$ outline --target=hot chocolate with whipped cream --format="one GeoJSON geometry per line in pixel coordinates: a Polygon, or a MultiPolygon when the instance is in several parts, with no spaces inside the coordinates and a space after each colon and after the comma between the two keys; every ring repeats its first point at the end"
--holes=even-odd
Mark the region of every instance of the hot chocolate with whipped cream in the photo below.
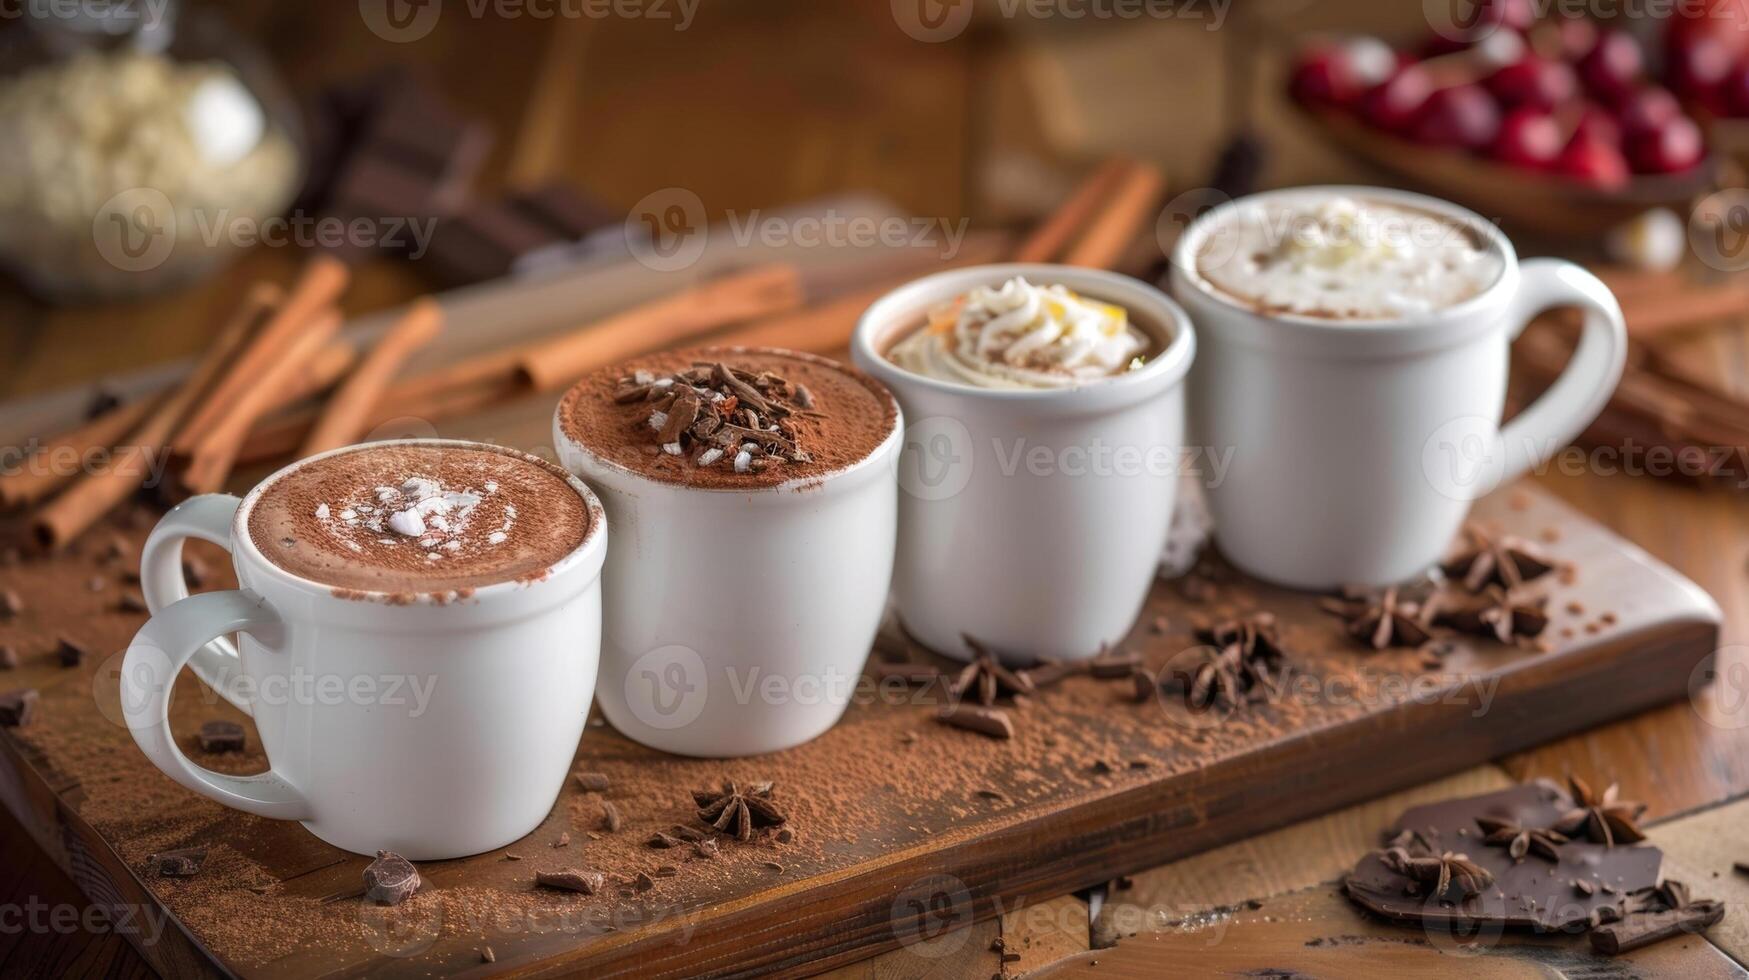
{"type": "Polygon", "coordinates": [[[1231,302],[1268,315],[1293,315],[1333,321],[1382,321],[1422,315],[1462,303],[1486,291],[1501,275],[1506,262],[1485,236],[1446,216],[1383,201],[1333,195],[1319,199],[1271,199],[1244,205],[1214,228],[1198,253],[1196,272],[1206,287],[1231,302]]]}
{"type": "Polygon", "coordinates": [[[584,543],[592,521],[585,499],[562,470],[537,458],[508,449],[437,443],[366,445],[310,460],[276,477],[254,497],[245,519],[251,540],[268,561],[293,574],[337,589],[393,594],[447,592],[539,576],[584,543]]]}
{"type": "Polygon", "coordinates": [[[889,360],[910,372],[935,379],[986,388],[1013,389],[1044,389],[1073,387],[1119,375],[1142,366],[1159,345],[1153,335],[1134,322],[1124,308],[1076,293],[1064,286],[1015,277],[996,285],[982,286],[929,313],[926,323],[895,343],[886,353],[889,360]]]}

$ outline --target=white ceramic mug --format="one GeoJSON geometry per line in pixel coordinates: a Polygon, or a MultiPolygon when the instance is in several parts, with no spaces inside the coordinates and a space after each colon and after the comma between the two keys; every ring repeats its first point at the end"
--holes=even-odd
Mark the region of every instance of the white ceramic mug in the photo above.
{"type": "Polygon", "coordinates": [[[927,646],[950,656],[969,659],[968,636],[1017,663],[1042,657],[1087,658],[1126,635],[1144,603],[1165,544],[1183,458],[1183,381],[1196,354],[1196,337],[1184,313],[1160,291],[1135,279],[1103,271],[1063,266],[1010,264],[966,268],[929,276],[890,292],[865,311],[851,343],[854,362],[894,390],[907,418],[894,598],[897,613],[905,629],[927,646]],[[885,353],[902,335],[921,326],[928,311],[981,286],[996,286],[1019,275],[1040,286],[1060,284],[1086,296],[1120,306],[1161,336],[1165,347],[1141,369],[1080,386],[1056,389],[988,389],[916,375],[887,360],[885,353]]]}
{"type": "MultiPolygon", "coordinates": [[[[153,616],[132,641],[121,671],[121,697],[127,725],[146,757],[181,785],[228,806],[269,818],[298,820],[319,839],[365,856],[386,848],[415,861],[454,858],[491,850],[523,837],[542,823],[558,797],[586,722],[597,670],[600,615],[599,575],[608,543],[600,502],[578,479],[564,477],[584,500],[592,523],[584,542],[535,580],[495,583],[443,601],[352,593],[343,599],[328,585],[298,577],[267,560],[248,535],[249,513],[265,488],[307,459],[265,480],[244,499],[218,494],[194,497],[172,510],[151,533],[142,553],[142,589],[153,616]],[[171,685],[183,664],[253,720],[272,768],[243,777],[212,772],[189,761],[171,736],[167,724],[171,685]],[[183,542],[192,537],[230,550],[241,589],[189,595],[180,562],[183,542]],[[237,647],[222,637],[241,634],[237,647]]],[[[440,440],[405,440],[409,443],[495,448],[440,440]]]]}
{"type": "MultiPolygon", "coordinates": [[[[837,471],[768,487],[718,489],[681,486],[652,479],[594,453],[565,433],[562,404],[554,419],[554,442],[563,465],[598,488],[616,539],[604,573],[605,606],[599,699],[604,716],[620,733],[655,749],[694,757],[737,757],[774,752],[807,742],[833,727],[848,705],[883,615],[892,573],[897,491],[893,478],[901,425],[895,408],[894,428],[865,459],[837,471]]],[[[785,350],[784,356],[830,362],[785,350]]]]}
{"type": "Polygon", "coordinates": [[[1381,585],[1412,578],[1439,559],[1463,524],[1473,500],[1552,457],[1588,425],[1605,405],[1622,371],[1627,343],[1620,307],[1601,281],[1573,263],[1547,258],[1519,261],[1509,240],[1493,225],[1472,212],[1424,195],[1375,188],[1307,187],[1259,194],[1217,207],[1191,224],[1174,248],[1171,289],[1195,322],[1203,345],[1191,380],[1192,432],[1197,444],[1233,452],[1224,479],[1207,488],[1217,544],[1234,564],[1259,578],[1302,589],[1326,589],[1348,584],[1381,585]],[[1242,208],[1292,206],[1335,196],[1384,202],[1438,216],[1476,233],[1503,257],[1503,274],[1481,294],[1455,305],[1403,319],[1343,321],[1291,315],[1263,315],[1226,298],[1197,273],[1197,258],[1208,239],[1242,208]],[[1538,312],[1571,305],[1584,310],[1583,336],[1566,372],[1542,397],[1502,428],[1511,342],[1538,312]]]}

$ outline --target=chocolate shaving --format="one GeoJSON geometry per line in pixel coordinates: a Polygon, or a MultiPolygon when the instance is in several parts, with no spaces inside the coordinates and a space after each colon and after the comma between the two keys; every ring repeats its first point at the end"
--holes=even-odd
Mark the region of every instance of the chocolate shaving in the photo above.
{"type": "Polygon", "coordinates": [[[732,781],[725,781],[720,792],[696,789],[692,793],[699,819],[717,830],[734,836],[743,841],[752,840],[754,828],[781,825],[788,819],[771,801],[773,785],[768,782],[748,784],[744,790],[732,781]]]}
{"type": "Polygon", "coordinates": [[[694,853],[700,858],[709,860],[717,858],[719,852],[719,846],[714,838],[699,841],[694,844],[694,853]]]}
{"type": "Polygon", "coordinates": [[[660,865],[650,873],[656,878],[666,878],[677,877],[681,871],[676,865],[660,865]]]}
{"type": "Polygon", "coordinates": [[[208,853],[207,848],[193,847],[170,851],[155,853],[148,856],[147,861],[160,877],[171,877],[186,878],[196,876],[202,869],[208,853]]]}
{"type": "Polygon", "coordinates": [[[609,786],[609,779],[605,774],[590,772],[581,772],[574,775],[581,790],[592,792],[605,792],[609,786]]]}
{"type": "Polygon", "coordinates": [[[1123,650],[1113,653],[1104,651],[1086,662],[1085,667],[1087,673],[1093,678],[1109,680],[1128,678],[1133,672],[1141,667],[1142,661],[1140,656],[1133,651],[1123,650]]]}
{"type": "Polygon", "coordinates": [[[621,816],[617,808],[611,801],[603,800],[601,804],[602,813],[601,824],[602,828],[608,832],[617,832],[621,827],[621,816]]]}
{"type": "Polygon", "coordinates": [[[481,948],[481,959],[483,963],[491,964],[496,962],[496,957],[492,947],[488,946],[481,948]]]}
{"type": "Polygon", "coordinates": [[[567,832],[562,832],[560,836],[554,844],[554,848],[561,848],[569,846],[571,842],[571,835],[567,832]]]}
{"type": "Polygon", "coordinates": [[[364,871],[363,878],[366,889],[365,900],[393,906],[400,904],[413,895],[420,887],[421,879],[413,864],[394,852],[379,850],[376,858],[364,871]]]}
{"type": "Polygon", "coordinates": [[[811,462],[812,457],[799,446],[790,418],[796,411],[813,405],[812,395],[798,396],[798,387],[772,372],[748,373],[721,363],[701,364],[660,379],[642,371],[620,378],[614,400],[621,404],[644,403],[663,415],[650,415],[652,425],[658,422],[656,440],[663,451],[689,457],[696,466],[712,466],[726,459],[740,471],[759,472],[778,464],[811,462]]]}
{"type": "Polygon", "coordinates": [[[591,896],[596,894],[605,886],[605,877],[601,872],[574,870],[536,873],[536,886],[557,890],[569,891],[591,896]]]}
{"type": "Polygon", "coordinates": [[[965,704],[955,704],[942,709],[937,717],[940,722],[969,731],[1004,740],[1014,738],[1014,728],[1007,712],[997,708],[981,707],[965,704]]]}

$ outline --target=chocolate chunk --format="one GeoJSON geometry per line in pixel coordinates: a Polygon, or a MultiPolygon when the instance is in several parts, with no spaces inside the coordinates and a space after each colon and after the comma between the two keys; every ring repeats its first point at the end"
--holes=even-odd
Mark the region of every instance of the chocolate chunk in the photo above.
{"type": "Polygon", "coordinates": [[[605,876],[599,872],[572,870],[570,871],[536,872],[536,886],[557,890],[571,891],[587,895],[596,895],[605,885],[605,876]]]}
{"type": "Polygon", "coordinates": [[[16,591],[11,589],[0,590],[0,620],[10,620],[15,618],[23,612],[25,607],[22,599],[16,591]]]}
{"type": "Polygon", "coordinates": [[[571,842],[571,835],[567,832],[562,832],[560,836],[553,846],[556,848],[568,847],[571,842]]]}
{"type": "Polygon", "coordinates": [[[609,786],[609,779],[605,774],[590,772],[581,772],[574,775],[578,784],[584,791],[597,792],[605,792],[609,786]]]}
{"type": "Polygon", "coordinates": [[[1007,713],[1000,709],[958,704],[943,709],[937,716],[939,721],[948,725],[999,739],[1011,739],[1014,735],[1014,727],[1007,713]]]}
{"type": "Polygon", "coordinates": [[[636,891],[643,892],[653,889],[655,883],[652,877],[648,874],[644,872],[639,872],[634,878],[636,891]]]}
{"type": "Polygon", "coordinates": [[[694,844],[694,853],[699,857],[705,859],[715,859],[719,853],[719,846],[713,838],[699,841],[694,844]]]}
{"type": "Polygon", "coordinates": [[[203,723],[198,733],[198,742],[202,751],[212,753],[243,752],[246,747],[246,735],[242,725],[221,719],[203,723]]]}
{"type": "Polygon", "coordinates": [[[78,668],[84,661],[88,653],[84,647],[65,637],[60,637],[57,642],[56,655],[61,667],[66,668],[78,668]]]}
{"type": "Polygon", "coordinates": [[[1664,940],[1703,932],[1723,919],[1726,909],[1724,903],[1710,900],[1700,900],[1676,909],[1629,914],[1619,921],[1597,926],[1590,932],[1590,943],[1594,949],[1607,955],[1620,955],[1664,940]]]}
{"type": "Polygon", "coordinates": [[[491,964],[496,962],[496,957],[492,947],[488,946],[481,948],[481,958],[483,963],[491,964]]]}
{"type": "Polygon", "coordinates": [[[678,838],[657,830],[646,841],[647,846],[658,849],[668,849],[680,846],[683,842],[678,838]]]}
{"type": "Polygon", "coordinates": [[[785,827],[778,830],[775,836],[776,841],[781,844],[789,844],[794,841],[795,835],[792,829],[785,827]]]}
{"type": "Polygon", "coordinates": [[[508,275],[522,257],[562,241],[547,228],[502,202],[476,202],[441,220],[419,265],[441,284],[455,286],[477,283],[508,275]]]}
{"type": "Polygon", "coordinates": [[[603,800],[601,825],[607,832],[617,832],[621,827],[622,821],[621,816],[616,806],[610,801],[603,800]]]}
{"type": "Polygon", "coordinates": [[[124,593],[117,602],[117,611],[136,614],[149,612],[147,604],[141,595],[136,592],[130,591],[124,593]]]}
{"type": "Polygon", "coordinates": [[[13,669],[17,667],[20,661],[16,648],[9,644],[0,646],[0,669],[13,669]]]}
{"type": "Polygon", "coordinates": [[[195,847],[152,854],[148,858],[148,864],[152,866],[160,877],[193,877],[202,870],[208,852],[206,848],[195,847]]]}
{"type": "Polygon", "coordinates": [[[34,719],[39,701],[39,693],[34,689],[20,689],[0,693],[0,727],[22,727],[30,724],[34,719]]]}
{"type": "Polygon", "coordinates": [[[376,859],[364,871],[363,878],[366,888],[364,899],[387,905],[398,905],[412,896],[420,888],[421,878],[413,864],[394,852],[378,850],[376,859]]]}

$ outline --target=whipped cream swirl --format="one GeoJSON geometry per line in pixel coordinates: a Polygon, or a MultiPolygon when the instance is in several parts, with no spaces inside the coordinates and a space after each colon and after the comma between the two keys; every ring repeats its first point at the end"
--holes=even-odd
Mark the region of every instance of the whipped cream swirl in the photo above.
{"type": "Polygon", "coordinates": [[[895,345],[888,356],[903,369],[928,377],[988,388],[1048,388],[1069,387],[1117,375],[1134,368],[1150,346],[1146,334],[1130,324],[1123,308],[1082,297],[1061,285],[1038,286],[1018,276],[997,287],[980,287],[932,314],[927,325],[895,345]]]}

